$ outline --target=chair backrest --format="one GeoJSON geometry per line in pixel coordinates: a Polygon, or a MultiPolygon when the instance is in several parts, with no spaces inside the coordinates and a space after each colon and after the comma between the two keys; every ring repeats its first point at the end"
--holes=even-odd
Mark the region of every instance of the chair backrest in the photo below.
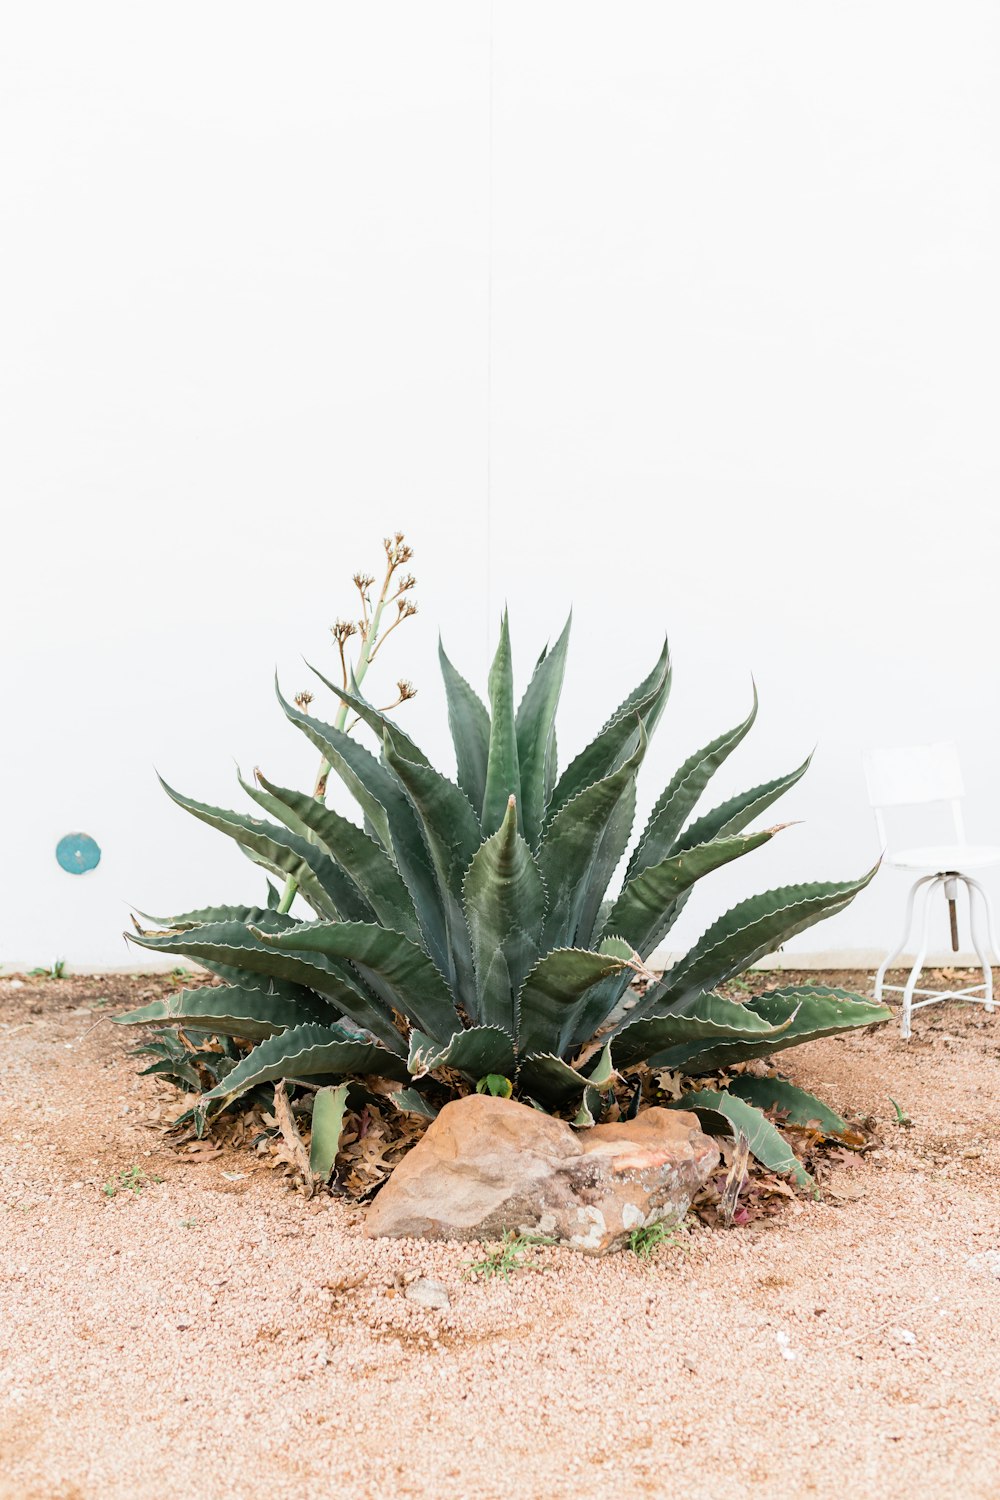
{"type": "Polygon", "coordinates": [[[964,791],[957,747],[950,741],[930,745],[875,749],[864,752],[864,766],[870,802],[873,808],[883,846],[887,843],[882,810],[890,807],[922,805],[945,802],[950,804],[957,838],[963,844],[965,836],[960,802],[964,791]]]}

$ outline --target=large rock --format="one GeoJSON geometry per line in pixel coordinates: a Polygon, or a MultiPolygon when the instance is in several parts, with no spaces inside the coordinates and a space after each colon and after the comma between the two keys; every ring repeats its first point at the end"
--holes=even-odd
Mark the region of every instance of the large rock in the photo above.
{"type": "Polygon", "coordinates": [[[562,1121],[515,1101],[474,1094],[446,1104],[421,1140],[400,1163],[367,1212],[365,1231],[369,1236],[410,1236],[463,1241],[497,1239],[507,1230],[546,1235],[586,1253],[599,1254],[623,1247],[634,1229],[670,1218],[679,1219],[719,1161],[718,1147],[701,1132],[695,1114],[655,1107],[642,1112],[634,1120],[577,1130],[562,1121]]]}

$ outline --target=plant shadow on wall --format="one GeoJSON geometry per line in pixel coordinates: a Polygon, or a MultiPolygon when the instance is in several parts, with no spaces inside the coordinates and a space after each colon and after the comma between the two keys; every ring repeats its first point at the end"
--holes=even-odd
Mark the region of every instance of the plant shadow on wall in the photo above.
{"type": "MultiPolygon", "coordinates": [[[[542,654],[517,705],[506,613],[484,703],[440,649],[458,780],[437,771],[409,735],[361,690],[378,650],[384,612],[395,604],[393,628],[411,613],[409,576],[398,578],[410,551],[401,534],[386,541],[387,572],[380,597],[372,602],[372,577],[356,575],[364,617],[333,628],[341,663],[340,684],[312,669],[337,706],[330,723],[312,712],[312,695],[277,699],[287,718],[318,749],[322,761],[312,794],[281,787],[262,774],[239,784],[266,817],[208,806],[165,787],[177,804],[235,840],[254,862],[286,882],[282,893],[269,881],[266,907],[216,906],[156,920],[160,931],[138,928],[132,940],[153,951],[192,958],[222,982],[187,989],[118,1018],[123,1023],[173,1025],[150,1044],[155,1069],[200,1096],[191,1117],[197,1129],[250,1093],[284,1125],[315,1110],[313,1178],[329,1179],[341,1148],[371,1119],[399,1113],[404,1144],[450,1099],[480,1089],[527,1102],[580,1126],[634,1115],[645,1102],[694,1110],[709,1133],[734,1136],[767,1167],[807,1185],[810,1177],[770,1117],[857,1145],[845,1120],[760,1061],[805,1041],[888,1020],[887,1008],[838,988],[796,983],[734,998],[722,988],[789,938],[846,906],[873,877],[787,886],[750,897],[726,911],[662,977],[646,966],[677,920],[699,879],[770,841],[782,825],[746,831],[808,769],[806,764],[694,816],[709,779],[748,734],[758,709],[685,761],[661,794],[631,852],[620,891],[607,890],[632,840],[637,777],[668,698],[672,671],[666,643],[648,676],[623,699],[591,742],[560,771],[555,726],[570,629],[542,654]],[[329,773],[339,776],[359,805],[359,823],[324,805],[329,773]],[[288,909],[298,893],[316,918],[303,921],[288,909]],[[360,650],[351,664],[344,648],[356,634],[360,650]],[[350,731],[369,730],[373,749],[350,731]]],[[[403,680],[394,708],[413,693],[403,680]]]]}

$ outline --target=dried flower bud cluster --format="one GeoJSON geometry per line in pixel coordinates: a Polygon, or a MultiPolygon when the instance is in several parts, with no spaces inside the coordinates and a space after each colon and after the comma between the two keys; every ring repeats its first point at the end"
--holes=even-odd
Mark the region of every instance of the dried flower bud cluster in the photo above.
{"type": "Polygon", "coordinates": [[[407,562],[413,555],[413,550],[405,541],[403,532],[396,532],[393,537],[383,538],[383,544],[391,571],[407,562]]]}
{"type": "Polygon", "coordinates": [[[351,637],[358,633],[358,627],[355,623],[350,621],[338,620],[331,628],[331,632],[336,642],[342,647],[345,642],[351,637]]]}
{"type": "Polygon", "coordinates": [[[417,691],[409,680],[404,679],[400,679],[397,684],[399,692],[399,702],[404,702],[415,697],[417,691]]]}
{"type": "Polygon", "coordinates": [[[397,607],[400,617],[405,619],[417,613],[417,606],[415,602],[409,601],[401,598],[397,603],[397,607]]]}
{"type": "Polygon", "coordinates": [[[308,710],[309,706],[314,700],[314,695],[307,690],[303,690],[295,695],[294,703],[304,712],[308,710]]]}
{"type": "Polygon", "coordinates": [[[368,593],[366,592],[373,584],[375,580],[373,575],[358,572],[353,577],[353,582],[362,594],[368,593]]]}

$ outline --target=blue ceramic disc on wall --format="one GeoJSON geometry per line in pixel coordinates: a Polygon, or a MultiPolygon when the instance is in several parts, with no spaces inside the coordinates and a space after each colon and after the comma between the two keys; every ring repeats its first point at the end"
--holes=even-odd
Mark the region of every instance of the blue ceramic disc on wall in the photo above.
{"type": "Polygon", "coordinates": [[[83,874],[97,867],[101,857],[101,849],[94,839],[85,833],[73,832],[62,837],[56,847],[56,858],[62,869],[72,874],[83,874]]]}

